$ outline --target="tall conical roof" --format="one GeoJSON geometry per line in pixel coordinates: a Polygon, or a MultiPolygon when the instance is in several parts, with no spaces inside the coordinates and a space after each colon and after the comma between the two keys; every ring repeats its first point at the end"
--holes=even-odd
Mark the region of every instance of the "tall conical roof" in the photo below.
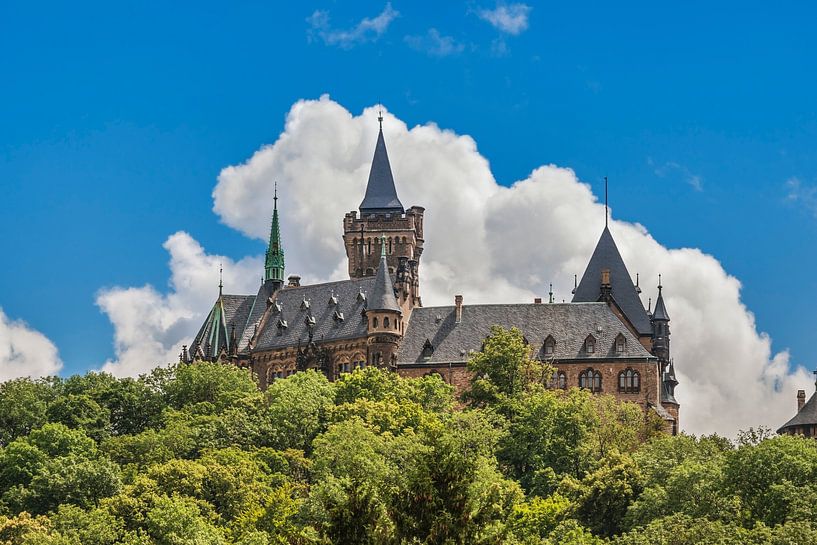
{"type": "Polygon", "coordinates": [[[658,290],[659,288],[659,294],[656,303],[655,309],[652,315],[653,320],[657,320],[670,321],[670,319],[664,303],[662,292],[662,287],[659,283],[658,290]]]}
{"type": "Polygon", "coordinates": [[[371,297],[368,300],[367,310],[386,310],[400,312],[394,292],[393,286],[388,269],[385,246],[385,237],[381,237],[381,256],[371,297]]]}
{"type": "Polygon", "coordinates": [[[652,335],[652,329],[649,318],[638,295],[629,273],[608,227],[606,225],[602,234],[580,282],[575,292],[572,302],[597,302],[602,298],[601,279],[603,270],[609,270],[612,298],[630,322],[641,335],[652,335]]]}
{"type": "Polygon", "coordinates": [[[379,132],[364,199],[360,205],[361,215],[381,213],[402,214],[405,210],[397,195],[395,184],[390,166],[381,125],[379,132]]]}
{"type": "Polygon", "coordinates": [[[284,272],[284,252],[281,241],[281,237],[277,205],[277,182],[276,184],[274,198],[274,205],[268,249],[267,248],[265,263],[265,281],[272,280],[283,282],[284,272]]]}

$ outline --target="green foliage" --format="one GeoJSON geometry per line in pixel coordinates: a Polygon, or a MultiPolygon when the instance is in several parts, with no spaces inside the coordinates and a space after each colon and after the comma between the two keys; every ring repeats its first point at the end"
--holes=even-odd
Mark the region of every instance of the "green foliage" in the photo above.
{"type": "Polygon", "coordinates": [[[721,437],[670,437],[657,431],[662,423],[641,407],[576,389],[547,390],[548,366],[530,360],[529,349],[519,331],[495,328],[481,353],[474,355],[469,365],[476,374],[463,409],[439,375],[410,380],[372,367],[345,374],[334,384],[313,370],[275,381],[266,392],[260,392],[247,371],[229,365],[202,363],[158,369],[138,379],[119,379],[104,373],[48,380],[19,379],[0,384],[0,545],[172,545],[201,544],[275,545],[376,544],[642,545],[729,544],[785,545],[817,542],[817,441],[792,437],[771,437],[765,428],[740,433],[736,445],[721,437]]]}

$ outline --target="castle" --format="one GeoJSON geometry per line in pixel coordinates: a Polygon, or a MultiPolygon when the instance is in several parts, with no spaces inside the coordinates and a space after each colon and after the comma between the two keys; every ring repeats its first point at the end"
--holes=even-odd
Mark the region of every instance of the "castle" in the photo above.
{"type": "Polygon", "coordinates": [[[424,244],[424,207],[414,205],[406,210],[398,197],[384,138],[381,122],[365,194],[358,210],[348,212],[343,219],[343,239],[348,260],[349,280],[302,286],[297,275],[284,280],[284,251],[281,239],[276,192],[263,282],[256,295],[226,295],[220,284],[218,297],[194,341],[181,353],[181,361],[221,360],[252,369],[263,389],[273,381],[309,368],[321,371],[331,380],[354,369],[374,365],[411,378],[436,373],[460,391],[470,382],[466,364],[472,352],[479,351],[493,324],[520,329],[537,359],[548,362],[556,368],[550,385],[555,388],[581,387],[631,401],[660,416],[674,435],[678,431],[679,405],[673,394],[677,383],[670,353],[670,322],[660,286],[654,310],[646,311],[610,231],[606,226],[570,303],[549,303],[465,305],[462,295],[455,295],[453,306],[423,307],[420,292],[420,269],[424,244]]]}

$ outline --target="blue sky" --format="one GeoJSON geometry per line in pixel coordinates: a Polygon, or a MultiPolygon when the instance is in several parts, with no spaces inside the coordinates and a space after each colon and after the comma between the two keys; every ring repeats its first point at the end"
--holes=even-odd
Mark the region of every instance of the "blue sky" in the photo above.
{"type": "Polygon", "coordinates": [[[262,252],[264,246],[223,225],[212,212],[212,191],[221,168],[244,161],[263,144],[273,142],[283,129],[284,116],[295,101],[327,94],[356,114],[378,100],[410,125],[431,122],[473,136],[499,182],[508,186],[542,164],[566,165],[600,194],[602,176],[609,175],[616,218],[642,223],[665,247],[701,247],[744,283],[743,300],[779,349],[791,348],[793,362],[811,367],[817,259],[812,249],[817,241],[817,49],[812,34],[817,7],[805,3],[776,6],[761,2],[676,4],[530,3],[525,28],[494,26],[481,11],[498,8],[496,2],[393,2],[362,3],[79,3],[4,2],[0,7],[0,127],[0,182],[4,212],[0,217],[0,306],[10,318],[24,320],[58,345],[66,374],[97,367],[113,355],[113,328],[94,303],[99,289],[117,285],[164,287],[168,281],[167,253],[161,246],[170,233],[185,229],[210,251],[235,257],[262,252]],[[389,14],[387,26],[354,31],[362,20],[389,14]]]}

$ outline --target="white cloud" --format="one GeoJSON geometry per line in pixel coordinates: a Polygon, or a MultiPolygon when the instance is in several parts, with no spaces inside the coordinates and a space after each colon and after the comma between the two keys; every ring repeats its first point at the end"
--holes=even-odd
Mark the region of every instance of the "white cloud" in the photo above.
{"type": "Polygon", "coordinates": [[[405,41],[409,46],[418,51],[424,52],[431,56],[443,57],[461,53],[464,49],[464,45],[457,42],[453,37],[441,35],[437,29],[431,27],[425,35],[411,35],[405,37],[405,41]]]}
{"type": "Polygon", "coordinates": [[[391,3],[387,3],[383,11],[375,17],[362,19],[356,26],[350,29],[335,29],[331,27],[328,11],[317,10],[307,19],[308,27],[307,34],[310,40],[318,38],[328,45],[336,45],[347,50],[357,44],[376,40],[384,34],[393,20],[399,16],[399,12],[392,8],[391,3]]]}
{"type": "MultiPolygon", "coordinates": [[[[586,184],[580,182],[572,170],[549,165],[540,167],[511,187],[499,186],[472,138],[429,124],[410,128],[386,112],[384,130],[399,194],[404,204],[426,206],[426,246],[421,265],[423,302],[427,305],[449,304],[454,293],[464,293],[466,303],[528,301],[547,292],[549,281],[554,283],[557,300],[570,300],[573,274],[582,274],[603,226],[603,208],[586,184]]],[[[727,274],[716,259],[696,249],[668,249],[652,238],[643,226],[614,220],[610,226],[632,273],[640,272],[643,286],[662,271],[673,334],[673,351],[681,383],[678,389],[683,428],[696,433],[716,431],[732,434],[738,429],[763,424],[776,427],[793,415],[795,390],[812,382],[805,370],[790,371],[788,353],[773,353],[769,336],[757,331],[754,317],[741,301],[739,280],[727,274]]],[[[271,194],[273,180],[278,180],[288,271],[314,281],[345,277],[345,255],[340,238],[343,213],[357,208],[363,195],[377,132],[376,107],[355,116],[326,96],[316,101],[298,101],[288,114],[284,131],[275,143],[261,148],[246,163],[223,169],[214,192],[214,210],[225,223],[254,238],[265,239],[272,200],[258,197],[271,194]]],[[[645,289],[644,298],[656,296],[656,289],[645,289]]]]}
{"type": "Polygon", "coordinates": [[[165,241],[164,247],[170,254],[170,269],[171,275],[168,293],[161,293],[150,285],[129,288],[115,287],[101,290],[95,302],[109,318],[114,326],[115,359],[106,362],[101,369],[118,376],[134,376],[158,366],[177,361],[183,344],[190,344],[217,297],[219,266],[223,264],[225,293],[255,293],[260,284],[264,264],[258,257],[244,258],[237,262],[226,257],[206,254],[200,244],[185,232],[176,232],[165,241]]]}
{"type": "Polygon", "coordinates": [[[785,184],[786,193],[785,200],[786,202],[800,205],[817,217],[817,186],[813,185],[805,184],[796,176],[787,180],[785,184]]]}
{"type": "Polygon", "coordinates": [[[502,32],[514,35],[518,35],[527,29],[529,24],[528,16],[532,8],[526,4],[520,3],[515,3],[508,5],[498,5],[494,10],[482,9],[477,11],[478,16],[502,32]]]}
{"type": "Polygon", "coordinates": [[[35,377],[54,375],[61,369],[62,365],[56,346],[43,334],[31,328],[24,322],[11,320],[0,307],[0,381],[26,376],[35,377]]]}
{"type": "Polygon", "coordinates": [[[669,176],[673,173],[679,174],[687,184],[695,190],[699,192],[703,191],[703,180],[701,176],[693,173],[686,166],[674,161],[668,161],[662,164],[656,164],[652,158],[648,158],[647,162],[649,166],[653,167],[653,171],[656,176],[663,178],[669,176]]]}

